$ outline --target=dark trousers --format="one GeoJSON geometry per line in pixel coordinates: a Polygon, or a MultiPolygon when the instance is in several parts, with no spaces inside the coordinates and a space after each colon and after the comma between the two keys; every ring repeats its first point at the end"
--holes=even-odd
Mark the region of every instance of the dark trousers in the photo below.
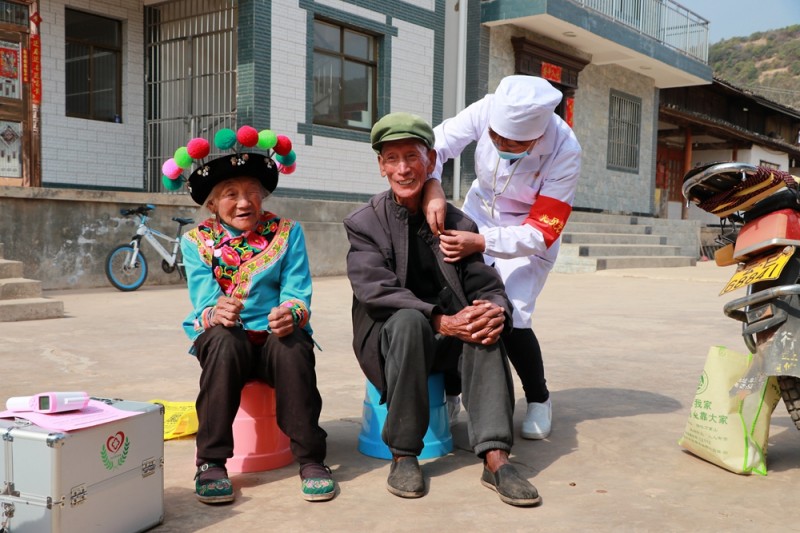
{"type": "Polygon", "coordinates": [[[264,345],[253,345],[242,328],[228,328],[218,325],[204,332],[195,341],[196,355],[201,366],[200,389],[196,403],[199,426],[196,438],[198,466],[205,462],[223,463],[233,455],[233,436],[232,425],[239,407],[242,387],[250,380],[263,381],[275,389],[277,422],[279,427],[289,438],[292,453],[300,464],[324,462],[326,454],[326,433],[318,424],[322,403],[316,384],[314,345],[307,332],[298,328],[291,334],[281,338],[269,334],[264,345]]]}
{"type": "Polygon", "coordinates": [[[397,312],[388,319],[381,330],[381,344],[386,382],[387,416],[381,437],[394,455],[419,455],[423,447],[423,439],[429,424],[429,404],[427,379],[430,372],[459,372],[463,403],[469,415],[468,431],[470,443],[476,455],[481,456],[488,450],[497,449],[510,451],[513,441],[512,421],[513,409],[513,384],[502,341],[489,346],[461,342],[457,339],[436,335],[428,319],[420,311],[405,309],[397,312]]]}
{"type": "Polygon", "coordinates": [[[502,338],[510,360],[521,380],[527,403],[543,403],[550,397],[545,378],[542,355],[539,343],[532,329],[525,329],[515,328],[504,331],[502,338]]]}
{"type": "MultiPolygon", "coordinates": [[[[538,341],[532,329],[515,329],[505,329],[501,337],[509,359],[514,367],[517,374],[521,380],[527,403],[535,402],[543,404],[549,397],[549,392],[547,388],[541,351],[538,341]]],[[[446,394],[455,396],[461,393],[461,383],[460,378],[456,372],[447,372],[445,376],[445,386],[446,394]]]]}

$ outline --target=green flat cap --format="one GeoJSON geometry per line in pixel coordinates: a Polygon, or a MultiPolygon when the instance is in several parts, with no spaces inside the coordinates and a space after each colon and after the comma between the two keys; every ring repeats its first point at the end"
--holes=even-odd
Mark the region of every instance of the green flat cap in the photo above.
{"type": "Polygon", "coordinates": [[[402,112],[395,112],[384,116],[374,124],[370,136],[372,148],[379,154],[384,142],[406,139],[417,139],[424,143],[429,150],[434,147],[434,134],[430,125],[420,117],[413,114],[402,112]]]}

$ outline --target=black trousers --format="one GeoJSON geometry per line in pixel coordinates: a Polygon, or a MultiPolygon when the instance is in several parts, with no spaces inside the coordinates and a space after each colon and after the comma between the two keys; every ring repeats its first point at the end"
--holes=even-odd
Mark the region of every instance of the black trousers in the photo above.
{"type": "MultiPolygon", "coordinates": [[[[537,339],[532,329],[513,328],[515,329],[505,329],[501,337],[505,347],[508,357],[521,381],[527,402],[544,403],[549,397],[549,391],[546,385],[541,349],[537,339]]],[[[457,395],[461,393],[461,384],[459,374],[449,371],[445,376],[445,390],[448,395],[457,395]]]]}
{"type": "Polygon", "coordinates": [[[297,328],[292,334],[279,338],[270,334],[263,345],[254,345],[241,327],[229,328],[219,325],[206,330],[195,341],[196,355],[201,366],[200,389],[196,403],[199,425],[196,439],[198,467],[205,462],[225,463],[233,454],[233,436],[232,425],[239,407],[242,387],[250,380],[263,381],[275,389],[277,422],[280,429],[289,437],[291,450],[295,458],[300,464],[325,462],[327,433],[318,425],[322,402],[316,385],[315,360],[312,340],[306,331],[297,328]]]}
{"type": "Polygon", "coordinates": [[[507,350],[509,359],[514,367],[521,381],[527,402],[543,403],[549,398],[549,394],[544,373],[543,360],[539,343],[532,329],[525,329],[515,328],[503,333],[502,338],[507,350]]]}
{"type": "Polygon", "coordinates": [[[427,381],[428,375],[433,372],[457,373],[460,377],[463,402],[469,415],[468,434],[474,453],[479,456],[492,449],[510,450],[513,443],[512,417],[513,413],[513,384],[502,341],[490,346],[460,342],[458,339],[436,335],[428,319],[419,311],[403,308],[387,320],[381,331],[381,351],[385,361],[384,369],[387,389],[387,415],[381,437],[394,455],[419,455],[423,448],[423,439],[428,427],[430,414],[427,381]]]}

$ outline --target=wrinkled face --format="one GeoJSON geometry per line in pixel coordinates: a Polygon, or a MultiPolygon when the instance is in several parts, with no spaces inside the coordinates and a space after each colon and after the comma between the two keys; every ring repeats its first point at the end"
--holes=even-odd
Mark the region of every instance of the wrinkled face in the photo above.
{"type": "Polygon", "coordinates": [[[214,187],[207,205],[209,210],[215,214],[224,223],[241,231],[245,231],[254,229],[261,213],[261,204],[266,192],[258,180],[252,177],[238,177],[223,181],[214,187]]]}
{"type": "Polygon", "coordinates": [[[428,149],[422,142],[412,139],[403,139],[395,141],[390,141],[383,144],[378,159],[381,175],[386,177],[394,194],[395,200],[414,214],[418,211],[421,203],[423,186],[429,174],[433,171],[435,165],[436,151],[428,149]]]}

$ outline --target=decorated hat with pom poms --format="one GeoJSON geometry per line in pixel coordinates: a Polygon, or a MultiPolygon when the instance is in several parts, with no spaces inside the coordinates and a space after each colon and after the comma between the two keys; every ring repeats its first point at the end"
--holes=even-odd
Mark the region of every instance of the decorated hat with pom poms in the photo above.
{"type": "Polygon", "coordinates": [[[236,131],[226,128],[219,130],[214,137],[214,144],[221,151],[232,150],[231,154],[204,161],[210,152],[210,142],[203,138],[193,138],[186,145],[177,149],[172,157],[162,165],[162,184],[167,191],[177,191],[186,181],[191,198],[199,205],[203,205],[214,187],[222,181],[237,177],[255,177],[270,193],[276,189],[279,173],[290,174],[296,170],[296,157],[289,138],[269,130],[258,131],[250,126],[242,126],[236,131]],[[197,167],[186,179],[182,173],[196,163],[197,167]],[[243,148],[259,148],[267,153],[244,152],[243,148]]]}

